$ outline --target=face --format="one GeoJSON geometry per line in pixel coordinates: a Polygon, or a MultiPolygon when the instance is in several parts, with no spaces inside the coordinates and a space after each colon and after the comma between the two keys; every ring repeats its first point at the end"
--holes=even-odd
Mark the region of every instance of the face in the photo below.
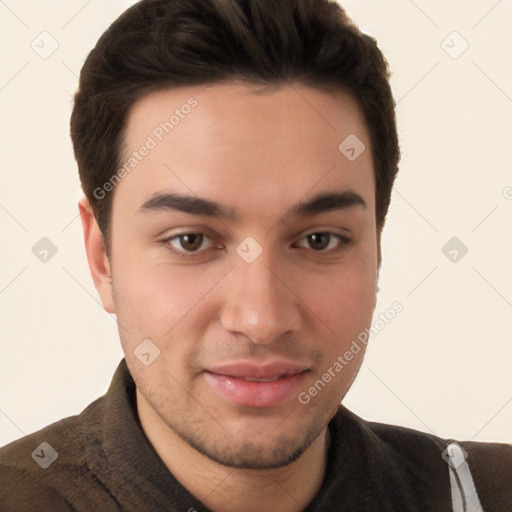
{"type": "Polygon", "coordinates": [[[352,383],[361,364],[364,350],[358,352],[336,372],[335,364],[361,332],[371,324],[376,298],[378,259],[378,239],[375,220],[375,188],[369,136],[357,104],[348,94],[327,92],[299,85],[263,90],[243,83],[182,88],[150,93],[132,107],[126,123],[126,144],[122,165],[129,163],[114,190],[111,249],[112,291],[112,309],[116,313],[126,361],[138,388],[138,400],[157,413],[174,434],[214,461],[233,467],[270,468],[288,464],[302,453],[325,428],[352,383]],[[360,145],[338,146],[352,133],[367,147],[359,156],[360,145]]]}

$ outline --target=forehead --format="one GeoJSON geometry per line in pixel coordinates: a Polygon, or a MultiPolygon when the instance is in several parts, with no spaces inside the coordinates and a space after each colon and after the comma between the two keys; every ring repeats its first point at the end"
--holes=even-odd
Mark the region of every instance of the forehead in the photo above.
{"type": "Polygon", "coordinates": [[[116,188],[113,205],[132,213],[154,194],[163,190],[180,192],[215,199],[224,198],[234,209],[259,205],[259,215],[271,214],[271,203],[290,205],[311,192],[340,187],[358,191],[371,206],[373,202],[373,169],[369,137],[359,105],[347,92],[330,92],[296,84],[264,89],[255,85],[233,83],[168,89],[147,94],[132,106],[126,120],[124,147],[121,163],[128,172],[116,188]],[[263,211],[261,207],[266,200],[268,208],[263,211]]]}

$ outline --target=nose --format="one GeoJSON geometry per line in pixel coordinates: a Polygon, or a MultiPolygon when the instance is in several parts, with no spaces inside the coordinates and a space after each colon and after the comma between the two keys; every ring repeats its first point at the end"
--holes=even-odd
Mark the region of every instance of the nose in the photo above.
{"type": "Polygon", "coordinates": [[[228,331],[245,335],[255,343],[260,344],[269,344],[284,336],[299,330],[302,324],[302,318],[301,311],[302,303],[296,292],[297,285],[291,271],[287,272],[283,266],[277,267],[270,254],[265,251],[252,263],[247,263],[241,259],[235,262],[234,268],[229,274],[225,290],[226,298],[223,305],[221,316],[221,324],[228,331]]]}

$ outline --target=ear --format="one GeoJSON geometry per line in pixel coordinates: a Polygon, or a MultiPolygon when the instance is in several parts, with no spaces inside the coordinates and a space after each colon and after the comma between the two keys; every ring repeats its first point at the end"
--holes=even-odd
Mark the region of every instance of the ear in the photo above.
{"type": "Polygon", "coordinates": [[[82,196],[78,203],[84,235],[84,240],[90,272],[99,295],[102,301],[104,309],[109,313],[115,313],[115,306],[113,298],[113,291],[110,262],[107,256],[106,250],[102,235],[89,202],[85,196],[82,196]]]}

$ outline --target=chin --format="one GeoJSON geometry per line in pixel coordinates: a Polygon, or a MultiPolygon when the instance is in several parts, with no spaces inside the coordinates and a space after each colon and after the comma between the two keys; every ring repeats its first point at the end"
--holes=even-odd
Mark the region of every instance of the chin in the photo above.
{"type": "Polygon", "coordinates": [[[288,439],[281,439],[273,442],[273,447],[266,445],[264,446],[252,443],[246,443],[234,449],[232,445],[228,450],[223,449],[219,450],[217,444],[212,450],[204,447],[196,447],[194,448],[213,461],[227,467],[239,469],[273,469],[286,466],[292,463],[300,457],[306,450],[310,446],[311,442],[303,443],[294,442],[288,439]]]}
{"type": "Polygon", "coordinates": [[[221,439],[198,432],[186,432],[180,431],[175,426],[169,425],[183,440],[197,451],[214,462],[230,468],[245,469],[272,469],[286,466],[297,460],[313,443],[324,429],[325,425],[317,420],[301,433],[296,432],[283,434],[255,436],[249,432],[246,436],[250,439],[244,439],[244,435],[226,435],[221,439]]]}

